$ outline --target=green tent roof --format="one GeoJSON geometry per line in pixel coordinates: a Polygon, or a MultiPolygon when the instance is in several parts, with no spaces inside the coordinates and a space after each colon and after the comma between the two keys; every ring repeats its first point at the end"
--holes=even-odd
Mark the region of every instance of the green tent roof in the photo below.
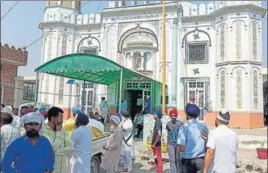
{"type": "Polygon", "coordinates": [[[142,78],[146,80],[151,80],[160,84],[160,82],[154,80],[140,73],[135,72],[116,63],[104,57],[99,56],[91,54],[75,53],[76,54],[71,54],[59,57],[52,60],[42,65],[35,69],[35,72],[40,73],[45,73],[53,75],[60,76],[68,78],[102,84],[108,85],[117,81],[120,80],[120,71],[123,70],[123,79],[134,77],[142,78]]]}

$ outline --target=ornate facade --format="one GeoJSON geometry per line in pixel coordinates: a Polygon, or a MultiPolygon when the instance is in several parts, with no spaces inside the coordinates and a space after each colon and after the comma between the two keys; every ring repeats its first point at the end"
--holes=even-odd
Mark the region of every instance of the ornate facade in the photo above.
{"type": "MultiPolygon", "coordinates": [[[[232,126],[247,127],[261,127],[263,107],[262,98],[263,93],[261,72],[262,66],[262,49],[261,21],[266,12],[261,6],[261,1],[217,1],[198,5],[187,2],[167,2],[166,27],[166,46],[167,50],[166,61],[168,92],[168,107],[177,107],[183,116],[185,103],[192,102],[198,105],[202,110],[199,120],[212,125],[218,110],[231,110],[233,117],[232,126]],[[241,124],[239,120],[242,116],[246,117],[241,124]]],[[[161,70],[163,65],[161,61],[161,40],[162,6],[161,2],[143,1],[109,1],[109,7],[96,14],[81,14],[79,10],[81,5],[80,1],[56,2],[49,1],[44,11],[44,20],[39,27],[43,32],[44,36],[42,53],[44,63],[54,58],[67,54],[81,52],[97,54],[108,58],[126,67],[144,74],[156,80],[161,81],[161,70]]],[[[41,75],[39,102],[45,102],[67,108],[80,104],[81,87],[66,84],[67,79],[46,75],[41,75]]],[[[106,86],[95,84],[86,89],[88,103],[99,102],[101,96],[108,96],[109,105],[117,104],[110,98],[106,86]]],[[[127,86],[134,85],[128,81],[127,86]]],[[[149,89],[146,94],[152,94],[149,89]]]]}

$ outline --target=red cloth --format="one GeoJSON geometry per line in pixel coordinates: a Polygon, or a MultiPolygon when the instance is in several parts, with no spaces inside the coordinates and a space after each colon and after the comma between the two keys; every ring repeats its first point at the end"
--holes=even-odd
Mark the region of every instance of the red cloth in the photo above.
{"type": "Polygon", "coordinates": [[[155,160],[157,171],[157,173],[163,173],[163,164],[161,154],[161,146],[153,148],[153,152],[155,160]]]}

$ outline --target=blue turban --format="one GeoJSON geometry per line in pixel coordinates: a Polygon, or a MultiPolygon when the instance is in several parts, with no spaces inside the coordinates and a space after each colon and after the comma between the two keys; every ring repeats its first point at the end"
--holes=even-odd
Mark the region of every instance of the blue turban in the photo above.
{"type": "Polygon", "coordinates": [[[72,108],[72,113],[75,114],[81,113],[81,110],[79,108],[75,107],[72,108]]]}
{"type": "Polygon", "coordinates": [[[159,117],[157,118],[162,118],[162,112],[160,110],[156,110],[155,114],[159,117]]]}
{"type": "Polygon", "coordinates": [[[194,117],[192,118],[196,118],[200,115],[200,111],[199,107],[194,104],[192,104],[188,103],[186,106],[186,112],[187,116],[194,117]]]}
{"type": "Polygon", "coordinates": [[[40,112],[45,111],[48,109],[44,106],[42,106],[38,109],[40,112]]]}
{"type": "Polygon", "coordinates": [[[76,119],[77,123],[84,126],[88,125],[89,121],[89,118],[86,114],[79,112],[76,119]]]}

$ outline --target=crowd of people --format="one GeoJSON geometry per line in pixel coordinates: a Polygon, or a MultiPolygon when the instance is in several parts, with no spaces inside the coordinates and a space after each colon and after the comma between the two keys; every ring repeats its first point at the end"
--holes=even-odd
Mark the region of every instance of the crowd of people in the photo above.
{"type": "MultiPolygon", "coordinates": [[[[63,127],[64,120],[62,108],[52,107],[44,114],[44,108],[35,109],[33,112],[23,113],[19,116],[14,115],[10,106],[4,106],[1,111],[1,173],[15,173],[19,172],[24,173],[89,173],[91,168],[91,155],[92,133],[87,126],[90,120],[89,116],[81,112],[80,109],[73,109],[73,118],[75,122],[75,127],[70,135],[63,127]]],[[[215,122],[216,128],[209,132],[208,128],[197,120],[201,110],[194,104],[187,104],[185,110],[187,117],[187,121],[183,122],[177,119],[178,113],[176,109],[169,111],[170,121],[162,128],[162,111],[156,110],[154,114],[155,123],[153,131],[151,147],[154,155],[154,164],[158,173],[163,173],[163,165],[161,153],[162,132],[165,127],[167,131],[168,153],[171,173],[207,173],[211,171],[214,173],[235,173],[236,165],[236,154],[238,147],[237,133],[228,128],[230,117],[229,111],[225,113],[219,112],[215,122]]],[[[101,163],[100,173],[115,173],[119,167],[123,167],[123,172],[132,172],[133,159],[135,159],[133,130],[134,128],[130,114],[126,110],[122,110],[119,114],[110,116],[110,135],[107,144],[103,146],[104,153],[101,163]]],[[[107,122],[108,116],[105,114],[104,122],[107,122]]],[[[101,105],[105,105],[105,99],[101,105]]]]}

